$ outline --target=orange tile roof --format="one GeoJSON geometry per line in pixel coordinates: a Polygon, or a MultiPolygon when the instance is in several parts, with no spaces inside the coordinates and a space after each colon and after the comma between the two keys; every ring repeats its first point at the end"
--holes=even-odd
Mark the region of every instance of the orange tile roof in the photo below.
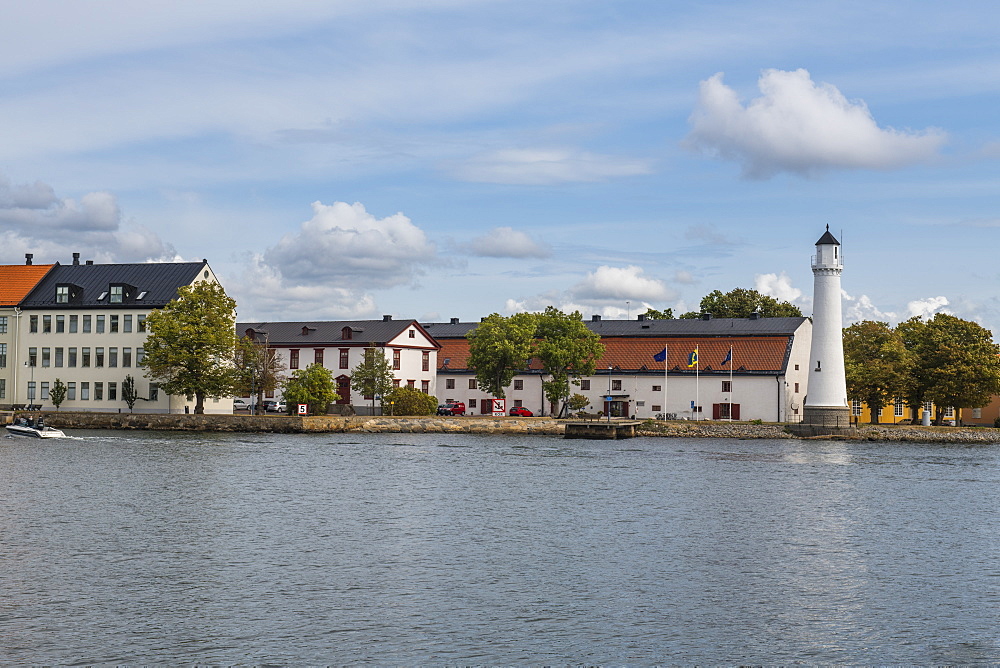
{"type": "Polygon", "coordinates": [[[0,306],[15,306],[23,300],[45,275],[53,265],[0,265],[0,306]]]}
{"type": "MultiPolygon", "coordinates": [[[[783,370],[790,336],[750,336],[744,337],[695,339],[689,338],[630,338],[624,337],[602,338],[606,353],[596,362],[597,370],[606,369],[609,365],[630,371],[639,371],[644,365],[649,372],[663,371],[665,363],[655,361],[654,356],[661,352],[666,345],[668,350],[667,367],[672,371],[694,371],[695,367],[688,367],[689,354],[697,347],[699,351],[699,371],[703,373],[714,372],[729,372],[730,363],[722,364],[732,344],[733,350],[732,366],[734,371],[777,372],[783,370]]],[[[466,370],[469,351],[468,341],[463,339],[440,339],[441,349],[438,353],[438,363],[444,367],[444,360],[448,360],[447,368],[454,370],[466,370]]],[[[532,360],[531,368],[536,370],[540,368],[536,360],[532,360]]]]}

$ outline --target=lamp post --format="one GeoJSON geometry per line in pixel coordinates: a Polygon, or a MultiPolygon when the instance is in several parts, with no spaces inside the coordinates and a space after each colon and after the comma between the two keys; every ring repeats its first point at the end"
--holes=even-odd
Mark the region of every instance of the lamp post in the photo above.
{"type": "Polygon", "coordinates": [[[34,385],[33,374],[34,364],[30,363],[30,360],[26,360],[24,363],[25,367],[30,367],[30,378],[28,390],[28,404],[33,403],[35,398],[35,390],[34,385]]]}
{"type": "Polygon", "coordinates": [[[608,395],[608,405],[607,407],[608,421],[610,424],[611,418],[612,394],[612,381],[611,376],[613,368],[611,364],[608,367],[609,376],[608,395]]]}

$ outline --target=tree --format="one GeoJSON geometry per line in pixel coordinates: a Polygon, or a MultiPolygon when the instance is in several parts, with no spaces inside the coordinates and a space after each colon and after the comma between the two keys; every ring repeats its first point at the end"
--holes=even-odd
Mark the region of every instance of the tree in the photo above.
{"type": "Polygon", "coordinates": [[[482,389],[497,398],[505,398],[505,393],[514,376],[526,369],[532,357],[537,326],[537,314],[520,313],[507,317],[494,313],[487,317],[475,328],[466,335],[469,342],[469,352],[468,365],[476,371],[476,377],[482,389]]]}
{"type": "Polygon", "coordinates": [[[142,364],[151,379],[157,381],[166,393],[196,399],[195,414],[203,414],[205,398],[221,398],[230,395],[233,389],[233,365],[235,341],[235,301],[226,295],[221,285],[215,282],[201,281],[193,285],[179,288],[177,297],[162,309],[154,311],[147,316],[146,323],[149,333],[145,343],[145,356],[142,364]]]}
{"type": "Polygon", "coordinates": [[[366,348],[362,360],[351,372],[351,385],[353,390],[367,397],[372,397],[372,410],[374,414],[374,403],[376,395],[383,397],[392,391],[394,378],[389,361],[383,351],[372,344],[372,347],[366,348]]]}
{"type": "Polygon", "coordinates": [[[437,398],[410,387],[406,386],[392,389],[383,400],[390,402],[392,415],[418,416],[435,414],[438,403],[437,398]]]}
{"type": "Polygon", "coordinates": [[[896,398],[904,396],[909,365],[909,354],[901,336],[884,322],[864,321],[852,325],[844,330],[843,342],[848,395],[862,400],[870,409],[872,423],[878,423],[881,410],[896,398]]]}
{"type": "Polygon", "coordinates": [[[65,401],[67,394],[67,386],[58,378],[56,378],[49,392],[49,399],[58,411],[61,405],[65,401]]]}
{"type": "Polygon", "coordinates": [[[340,398],[335,389],[336,383],[331,371],[318,364],[311,364],[307,367],[293,372],[291,376],[284,382],[283,397],[289,407],[295,404],[306,404],[310,415],[326,414],[328,405],[336,401],[340,398]]]}
{"type": "Polygon", "coordinates": [[[128,406],[130,412],[132,412],[135,404],[139,397],[138,393],[136,389],[134,379],[131,375],[127,375],[122,383],[121,396],[128,406]]]}
{"type": "Polygon", "coordinates": [[[764,295],[756,290],[740,288],[735,288],[731,291],[724,294],[716,290],[705,296],[700,303],[700,312],[688,312],[679,317],[688,319],[699,318],[704,313],[709,313],[718,318],[749,318],[753,313],[757,313],[762,317],[801,317],[802,313],[799,308],[788,302],[778,300],[772,297],[764,295]]]}
{"type": "Polygon", "coordinates": [[[576,393],[569,398],[567,403],[568,407],[571,411],[578,411],[582,410],[588,406],[590,402],[589,398],[584,395],[576,393]]]}
{"type": "Polygon", "coordinates": [[[240,336],[236,343],[234,363],[235,379],[235,392],[240,396],[249,396],[259,411],[262,407],[265,395],[279,388],[284,380],[283,373],[286,368],[274,350],[268,346],[267,340],[259,341],[240,336]]]}
{"type": "Polygon", "coordinates": [[[570,396],[570,383],[579,385],[579,376],[588,376],[594,374],[596,361],[604,352],[605,348],[598,335],[587,328],[579,311],[567,314],[549,305],[543,313],[536,315],[537,328],[536,332],[535,355],[541,363],[544,373],[550,376],[550,380],[543,382],[543,392],[553,406],[563,403],[558,410],[561,415],[565,409],[565,400],[570,396]]]}
{"type": "Polygon", "coordinates": [[[918,422],[920,409],[927,399],[931,381],[921,361],[928,344],[926,324],[920,317],[914,317],[898,324],[895,328],[909,354],[908,363],[903,388],[902,396],[911,413],[911,418],[914,423],[918,422]]]}
{"type": "Polygon", "coordinates": [[[647,310],[644,315],[648,319],[655,320],[674,319],[673,311],[671,307],[661,311],[647,306],[647,310]]]}

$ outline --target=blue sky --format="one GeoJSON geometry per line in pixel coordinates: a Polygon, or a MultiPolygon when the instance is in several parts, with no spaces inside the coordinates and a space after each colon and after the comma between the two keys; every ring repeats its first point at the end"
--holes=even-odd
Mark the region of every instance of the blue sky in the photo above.
{"type": "Polygon", "coordinates": [[[72,251],[99,262],[207,258],[237,301],[243,321],[399,317],[469,320],[551,305],[609,317],[631,317],[651,306],[690,311],[712,289],[755,288],[811,311],[810,254],[827,224],[844,245],[844,319],[898,320],[944,310],[1000,332],[998,237],[1000,214],[1000,15],[989,2],[692,2],[585,0],[387,0],[260,3],[208,0],[157,3],[40,1],[9,5],[0,31],[0,262],[19,264],[28,251],[40,262],[70,261],[72,251]]]}

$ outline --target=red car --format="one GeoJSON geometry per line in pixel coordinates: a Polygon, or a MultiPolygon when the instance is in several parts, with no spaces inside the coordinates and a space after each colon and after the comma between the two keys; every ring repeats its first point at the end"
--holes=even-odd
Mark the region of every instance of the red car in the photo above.
{"type": "Polygon", "coordinates": [[[450,402],[448,403],[439,405],[437,411],[437,415],[465,415],[466,409],[464,402],[450,402]]]}
{"type": "Polygon", "coordinates": [[[533,413],[528,409],[520,406],[514,406],[509,411],[510,416],[532,417],[533,413]]]}

